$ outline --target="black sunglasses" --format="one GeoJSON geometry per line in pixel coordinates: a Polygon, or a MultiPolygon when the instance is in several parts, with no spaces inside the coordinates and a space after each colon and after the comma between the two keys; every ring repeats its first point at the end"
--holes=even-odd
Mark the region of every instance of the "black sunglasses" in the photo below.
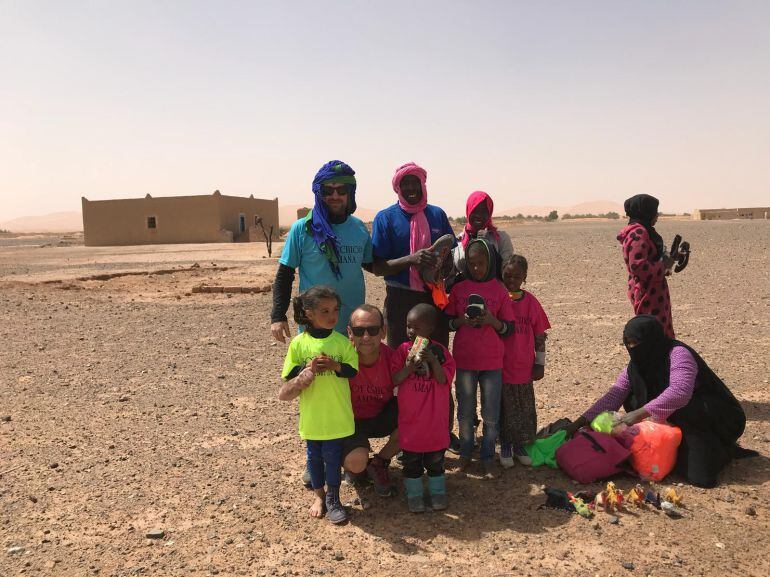
{"type": "Polygon", "coordinates": [[[383,326],[379,325],[377,326],[367,326],[349,327],[354,336],[360,337],[364,335],[365,332],[372,336],[377,336],[383,326]]]}
{"type": "Polygon", "coordinates": [[[349,190],[348,189],[348,185],[344,185],[340,187],[334,187],[326,185],[322,185],[321,192],[323,197],[327,197],[331,196],[336,192],[339,196],[344,196],[348,195],[349,190]]]}

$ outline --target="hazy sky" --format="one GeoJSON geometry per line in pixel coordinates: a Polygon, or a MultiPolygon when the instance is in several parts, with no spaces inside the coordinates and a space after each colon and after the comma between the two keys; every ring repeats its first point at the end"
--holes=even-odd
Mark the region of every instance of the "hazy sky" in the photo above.
{"type": "Polygon", "coordinates": [[[704,207],[770,204],[770,1],[608,1],[604,2],[378,1],[72,1],[0,0],[0,221],[19,216],[80,209],[80,196],[95,199],[210,193],[217,187],[224,193],[279,198],[282,204],[309,203],[311,177],[327,159],[345,159],[358,173],[359,206],[378,209],[394,201],[390,180],[396,166],[413,160],[427,168],[429,199],[453,214],[463,213],[466,195],[477,188],[490,192],[500,208],[529,204],[567,204],[596,199],[621,200],[640,191],[659,196],[664,210],[681,211],[704,207]]]}

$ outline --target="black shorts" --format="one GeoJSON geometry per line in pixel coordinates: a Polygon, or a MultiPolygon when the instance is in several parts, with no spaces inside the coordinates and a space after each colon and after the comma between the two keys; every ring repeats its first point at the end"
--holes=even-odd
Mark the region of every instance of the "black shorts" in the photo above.
{"type": "Polygon", "coordinates": [[[357,448],[364,448],[371,450],[369,439],[374,438],[385,438],[390,436],[398,427],[398,409],[397,398],[393,397],[383,408],[377,416],[367,419],[359,419],[355,420],[355,431],[353,435],[343,439],[343,459],[352,451],[357,448]]]}

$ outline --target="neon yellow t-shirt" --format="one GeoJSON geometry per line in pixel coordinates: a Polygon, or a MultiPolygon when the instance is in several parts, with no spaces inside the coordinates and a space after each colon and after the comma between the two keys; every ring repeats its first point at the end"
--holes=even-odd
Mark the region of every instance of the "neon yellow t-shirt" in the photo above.
{"type": "MultiPolygon", "coordinates": [[[[343,438],[354,434],[355,427],[348,379],[337,376],[333,371],[316,374],[312,384],[300,393],[300,407],[299,430],[302,440],[327,440],[343,438]]],[[[335,330],[330,335],[322,339],[314,338],[305,331],[291,341],[282,371],[282,378],[286,378],[293,368],[309,364],[313,358],[323,353],[341,363],[346,363],[358,370],[358,356],[350,341],[335,330]]]]}

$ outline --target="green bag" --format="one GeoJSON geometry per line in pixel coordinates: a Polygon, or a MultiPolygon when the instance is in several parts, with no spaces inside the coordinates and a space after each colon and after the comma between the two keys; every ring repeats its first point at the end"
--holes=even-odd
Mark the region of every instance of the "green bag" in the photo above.
{"type": "Polygon", "coordinates": [[[552,435],[542,439],[538,439],[531,443],[524,446],[524,450],[531,459],[533,467],[544,465],[554,468],[558,468],[555,457],[556,450],[566,442],[567,431],[561,430],[552,435]]]}

